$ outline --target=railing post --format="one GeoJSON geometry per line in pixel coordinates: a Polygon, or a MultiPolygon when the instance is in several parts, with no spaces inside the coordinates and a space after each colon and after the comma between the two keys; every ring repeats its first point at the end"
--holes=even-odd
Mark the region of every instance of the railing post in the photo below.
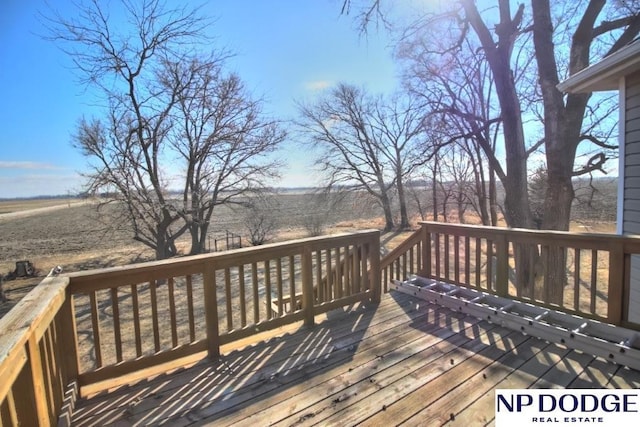
{"type": "Polygon", "coordinates": [[[622,242],[614,240],[609,251],[609,268],[608,287],[607,302],[608,306],[607,313],[607,321],[612,324],[617,325],[621,325],[623,318],[623,308],[625,276],[626,267],[624,250],[622,242]]]}
{"type": "Polygon", "coordinates": [[[369,245],[369,249],[368,251],[370,258],[370,275],[369,279],[371,294],[371,303],[379,303],[381,298],[382,289],[380,261],[380,234],[378,231],[369,245]]]}
{"type": "Polygon", "coordinates": [[[204,301],[205,313],[206,333],[208,349],[208,354],[209,358],[215,359],[220,356],[219,332],[218,317],[216,281],[216,275],[214,266],[209,263],[205,263],[204,269],[203,280],[204,301]]]}
{"type": "MultiPolygon", "coordinates": [[[[509,245],[506,233],[500,233],[496,240],[496,273],[496,295],[505,297],[508,296],[508,279],[509,275],[508,250],[509,245]]],[[[492,278],[488,278],[489,281],[492,278]]]]}
{"type": "MultiPolygon", "coordinates": [[[[301,270],[302,268],[302,284],[303,300],[304,322],[305,326],[313,326],[315,321],[314,316],[314,304],[313,285],[312,262],[312,253],[308,246],[305,246],[303,251],[301,260],[302,262],[301,270]]],[[[339,258],[336,262],[340,262],[339,258]]]]}
{"type": "Polygon", "coordinates": [[[421,225],[422,231],[422,270],[419,274],[426,278],[431,278],[432,274],[431,266],[432,262],[431,257],[431,234],[426,223],[421,225]]]}

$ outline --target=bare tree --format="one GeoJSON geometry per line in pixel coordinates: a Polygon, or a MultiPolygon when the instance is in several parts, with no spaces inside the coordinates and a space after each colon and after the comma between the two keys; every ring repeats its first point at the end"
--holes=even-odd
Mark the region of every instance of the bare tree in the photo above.
{"type": "Polygon", "coordinates": [[[375,135],[374,141],[378,144],[380,150],[393,169],[395,176],[395,186],[397,193],[400,211],[400,228],[404,229],[410,227],[407,205],[407,198],[405,188],[405,183],[416,169],[422,165],[430,158],[432,147],[427,141],[424,129],[424,110],[409,98],[396,95],[386,102],[382,99],[378,99],[372,119],[375,135]]]}
{"type": "Polygon", "coordinates": [[[494,147],[500,128],[500,117],[499,108],[493,100],[493,81],[481,51],[466,39],[456,52],[433,52],[419,40],[407,38],[399,48],[399,55],[406,67],[404,81],[411,94],[422,101],[433,123],[439,123],[439,132],[437,148],[447,151],[450,144],[456,144],[460,149],[454,149],[455,155],[464,155],[472,170],[475,194],[469,200],[485,225],[497,225],[496,173],[502,181],[507,178],[494,147]]]}
{"type": "Polygon", "coordinates": [[[262,193],[251,198],[246,204],[246,209],[244,217],[244,223],[249,235],[249,241],[252,245],[257,246],[261,245],[272,239],[275,232],[278,226],[278,222],[276,218],[275,213],[279,211],[277,200],[269,193],[262,193]]]}
{"type": "Polygon", "coordinates": [[[173,148],[178,152],[186,167],[180,215],[185,220],[191,235],[191,254],[204,252],[210,222],[216,206],[236,202],[241,195],[263,191],[269,180],[277,176],[278,163],[267,156],[274,152],[285,137],[285,132],[281,130],[278,122],[264,117],[261,101],[252,99],[238,76],[234,74],[224,75],[220,67],[220,56],[206,58],[193,57],[188,63],[184,61],[167,63],[161,78],[168,92],[174,87],[179,87],[174,129],[171,140],[173,148]]]}
{"type": "Polygon", "coordinates": [[[200,36],[205,23],[195,10],[178,9],[164,10],[162,1],[152,0],[139,4],[127,1],[120,3],[134,28],[115,30],[103,3],[93,0],[88,4],[79,2],[76,17],[66,18],[56,14],[48,20],[51,35],[73,59],[85,82],[102,90],[102,99],[108,103],[107,119],[103,121],[80,121],[74,143],[83,153],[94,161],[94,172],[91,176],[91,189],[109,188],[113,190],[126,207],[127,216],[133,226],[135,239],[153,248],[159,260],[176,254],[175,240],[184,230],[172,230],[171,226],[179,216],[176,208],[166,196],[168,181],[159,163],[171,120],[170,112],[176,101],[175,97],[159,101],[155,70],[160,61],[181,56],[180,47],[200,36]]]}
{"type": "Polygon", "coordinates": [[[334,213],[344,201],[347,196],[347,191],[341,188],[336,188],[328,186],[317,190],[311,194],[303,210],[302,224],[310,236],[317,236],[322,235],[330,222],[334,213]]]}
{"type": "Polygon", "coordinates": [[[297,123],[303,134],[307,136],[314,145],[323,151],[319,162],[329,175],[330,186],[350,186],[354,189],[363,189],[373,196],[380,204],[384,212],[385,220],[385,232],[394,228],[390,192],[395,182],[395,174],[388,165],[375,136],[376,131],[372,125],[372,115],[374,111],[374,102],[362,89],[345,84],[339,84],[328,96],[313,105],[299,105],[300,119],[297,123]]]}
{"type": "MultiPolygon", "coordinates": [[[[598,51],[608,54],[617,50],[635,38],[640,31],[640,9],[637,2],[607,2],[603,0],[591,0],[578,3],[568,2],[557,3],[555,11],[548,0],[531,0],[531,25],[527,22],[525,5],[521,4],[512,12],[510,0],[497,0],[494,7],[480,9],[474,0],[461,0],[436,18],[448,20],[451,38],[450,51],[456,51],[464,39],[475,38],[483,51],[495,82],[495,92],[499,102],[505,157],[505,217],[509,225],[515,227],[531,227],[533,219],[528,201],[527,188],[527,149],[524,131],[523,98],[517,83],[517,65],[521,58],[513,53],[517,43],[533,42],[536,64],[535,77],[528,80],[535,81],[542,100],[544,137],[541,141],[546,153],[548,181],[543,228],[568,230],[571,205],[574,195],[572,177],[578,174],[589,173],[602,167],[607,157],[601,152],[589,157],[586,165],[576,169],[575,163],[578,146],[590,143],[603,147],[607,143],[584,133],[584,119],[591,94],[563,94],[556,88],[561,77],[578,72],[590,64],[593,52],[598,51]]],[[[553,263],[546,268],[548,282],[554,284],[551,297],[553,302],[560,302],[566,278],[564,252],[549,256],[553,263]]],[[[531,283],[536,261],[532,255],[516,248],[516,269],[518,283],[531,283]]],[[[364,15],[363,25],[381,14],[381,0],[366,1],[370,12],[364,15]]],[[[430,40],[440,41],[444,37],[425,37],[425,44],[430,40]]],[[[429,23],[436,19],[432,16],[422,22],[429,23]]],[[[345,7],[350,5],[351,0],[345,0],[345,7]]]]}
{"type": "Polygon", "coordinates": [[[178,8],[170,9],[161,0],[147,0],[141,3],[125,0],[118,3],[130,26],[117,28],[109,18],[110,10],[101,1],[93,0],[88,3],[79,3],[76,18],[66,18],[56,14],[48,19],[51,35],[73,59],[85,82],[101,90],[100,98],[107,105],[104,119],[81,120],[74,138],[75,144],[91,161],[90,189],[96,192],[109,191],[124,210],[124,216],[132,226],[135,239],[154,249],[158,260],[177,254],[176,240],[188,230],[192,236],[191,253],[201,253],[214,207],[252,188],[271,172],[272,163],[259,161],[285,137],[275,123],[261,117],[260,102],[251,99],[237,76],[221,74],[221,66],[227,55],[222,51],[204,57],[195,53],[194,43],[206,40],[203,36],[207,21],[199,16],[197,9],[178,8]],[[171,192],[182,189],[182,201],[171,197],[171,192]]]}
{"type": "Polygon", "coordinates": [[[397,190],[400,212],[400,228],[408,228],[409,224],[405,183],[416,168],[426,162],[430,147],[424,140],[423,111],[408,99],[397,95],[387,100],[381,97],[372,97],[362,89],[341,83],[327,98],[312,106],[300,106],[301,119],[299,124],[304,133],[322,150],[321,162],[330,174],[330,182],[365,190],[379,201],[385,216],[385,230],[391,230],[394,226],[392,207],[392,190],[397,190]]]}

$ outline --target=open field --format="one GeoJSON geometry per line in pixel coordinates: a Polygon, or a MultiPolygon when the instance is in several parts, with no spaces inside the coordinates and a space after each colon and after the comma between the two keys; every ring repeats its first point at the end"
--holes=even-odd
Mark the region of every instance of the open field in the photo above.
{"type": "MultiPolygon", "coordinates": [[[[132,231],[125,226],[114,226],[113,207],[108,206],[97,212],[97,203],[60,199],[40,200],[0,201],[0,211],[7,212],[0,215],[0,275],[14,270],[16,261],[29,260],[39,269],[37,277],[6,282],[4,286],[9,302],[0,304],[0,317],[4,314],[31,289],[53,268],[59,265],[67,272],[135,263],[153,259],[153,251],[132,239],[132,231]]],[[[327,219],[325,233],[347,232],[357,230],[383,227],[380,209],[368,199],[363,197],[350,197],[338,204],[327,219]]],[[[305,224],[307,217],[313,214],[313,196],[308,194],[285,193],[277,195],[274,214],[278,221],[278,230],[272,241],[280,241],[309,236],[305,224]]],[[[245,243],[247,233],[242,209],[223,206],[216,208],[215,223],[210,232],[212,239],[223,235],[227,230],[242,235],[245,243]]],[[[585,232],[615,232],[615,224],[601,221],[580,221],[573,224],[572,231],[585,232]]],[[[408,236],[409,232],[399,232],[383,235],[382,242],[387,250],[394,248],[408,236]]],[[[179,245],[183,251],[189,249],[186,237],[179,245]]],[[[420,217],[415,216],[416,223],[420,217]]],[[[450,220],[455,221],[453,215],[450,220]]]]}
{"type": "MultiPolygon", "coordinates": [[[[48,207],[46,200],[34,200],[32,206],[34,210],[28,210],[29,201],[20,201],[12,209],[23,209],[12,214],[0,215],[0,275],[14,270],[16,261],[30,260],[38,270],[38,277],[8,281],[3,285],[10,302],[0,304],[0,317],[5,313],[43,278],[53,267],[60,266],[67,272],[121,265],[153,260],[154,252],[142,244],[133,240],[131,230],[114,219],[114,207],[107,205],[98,212],[96,203],[76,203],[60,204],[60,199],[50,200],[48,207]]],[[[326,233],[347,232],[360,229],[381,228],[383,224],[377,208],[368,200],[355,197],[339,203],[326,220],[326,233]]],[[[275,214],[278,219],[278,229],[272,241],[280,241],[309,236],[305,225],[305,215],[309,215],[313,196],[306,194],[278,194],[275,214]]],[[[210,232],[212,239],[222,236],[227,230],[243,236],[243,244],[247,244],[244,212],[239,208],[221,206],[216,208],[215,223],[210,232]]],[[[188,235],[177,245],[184,251],[188,250],[188,235]]],[[[401,240],[401,236],[390,235],[389,239],[395,237],[394,241],[401,240]]]]}
{"type": "Polygon", "coordinates": [[[0,215],[31,210],[53,207],[64,206],[69,206],[72,204],[77,204],[81,200],[74,198],[53,198],[49,199],[22,199],[0,200],[0,215]]]}

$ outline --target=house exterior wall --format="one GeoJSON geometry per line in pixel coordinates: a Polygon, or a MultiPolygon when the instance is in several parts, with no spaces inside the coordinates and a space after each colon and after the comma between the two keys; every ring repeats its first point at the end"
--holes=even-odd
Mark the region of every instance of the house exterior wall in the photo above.
{"type": "MultiPolygon", "coordinates": [[[[619,105],[623,112],[624,121],[621,125],[621,132],[624,136],[624,148],[621,153],[624,158],[624,169],[622,230],[623,234],[629,234],[640,235],[640,72],[636,72],[625,77],[624,86],[622,93],[624,104],[619,105]]],[[[640,255],[633,255],[631,259],[631,275],[628,320],[635,323],[640,323],[640,255]]]]}

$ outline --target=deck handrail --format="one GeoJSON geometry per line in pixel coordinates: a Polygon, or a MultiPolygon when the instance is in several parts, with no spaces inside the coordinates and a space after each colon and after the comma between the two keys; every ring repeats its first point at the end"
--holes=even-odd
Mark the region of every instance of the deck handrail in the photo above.
{"type": "Polygon", "coordinates": [[[199,353],[216,358],[222,345],[271,329],[296,322],[312,325],[317,314],[360,301],[379,301],[382,275],[386,292],[389,280],[401,280],[415,274],[468,287],[628,327],[639,327],[628,320],[631,257],[640,253],[640,238],[602,234],[528,230],[430,222],[422,222],[419,229],[381,260],[379,231],[318,237],[225,252],[81,272],[45,279],[0,321],[0,425],[52,425],[72,411],[75,396],[114,383],[112,379],[164,364],[176,364],[185,357],[199,353]],[[562,303],[550,301],[544,273],[528,292],[514,281],[514,251],[528,245],[543,259],[559,253],[566,264],[567,280],[562,303]],[[133,325],[128,329],[122,326],[127,322],[133,325]]]}
{"type": "Polygon", "coordinates": [[[639,328],[628,320],[628,304],[630,288],[630,260],[632,255],[640,255],[640,237],[595,233],[521,229],[423,221],[417,231],[381,261],[383,284],[385,291],[391,280],[404,280],[414,274],[532,303],[578,315],[628,327],[639,328]],[[536,277],[528,289],[521,283],[516,283],[514,251],[524,247],[532,248],[538,257],[536,277]],[[567,285],[563,290],[563,301],[553,300],[547,265],[551,256],[565,261],[567,273],[567,285]]]}
{"type": "Polygon", "coordinates": [[[114,385],[113,379],[167,363],[177,368],[182,358],[199,353],[217,358],[222,345],[274,328],[300,321],[313,326],[315,315],[361,301],[380,301],[379,230],[371,230],[347,234],[317,237],[217,253],[72,273],[43,280],[6,316],[0,320],[0,425],[50,425],[65,419],[65,407],[71,412],[76,395],[114,385]],[[324,286],[322,294],[313,291],[333,269],[331,287],[324,286]],[[301,307],[292,303],[287,309],[283,301],[300,296],[296,289],[302,291],[301,307]],[[82,357],[89,357],[94,367],[88,367],[82,357]],[[276,313],[271,310],[271,299],[276,300],[276,313]],[[127,322],[134,324],[128,329],[122,326],[127,322]]]}
{"type": "Polygon", "coordinates": [[[393,280],[403,280],[414,274],[423,274],[422,261],[424,257],[422,253],[423,241],[423,229],[418,229],[382,258],[381,263],[382,288],[384,292],[388,292],[389,284],[393,280]]]}
{"type": "Polygon", "coordinates": [[[57,422],[68,390],[76,375],[75,367],[71,359],[65,357],[64,349],[69,346],[72,336],[69,332],[70,322],[70,306],[66,294],[66,288],[69,282],[69,278],[48,276],[22,299],[11,311],[0,320],[0,409],[2,425],[51,425],[57,422]]]}

